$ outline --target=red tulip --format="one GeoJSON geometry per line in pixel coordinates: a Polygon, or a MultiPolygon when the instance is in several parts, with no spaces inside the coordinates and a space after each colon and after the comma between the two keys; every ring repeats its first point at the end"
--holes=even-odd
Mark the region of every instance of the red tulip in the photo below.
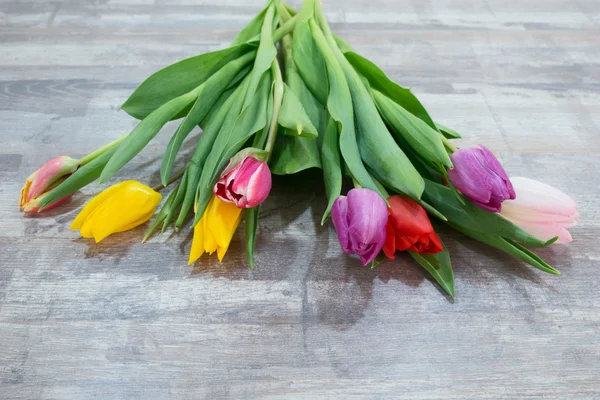
{"type": "Polygon", "coordinates": [[[419,204],[413,200],[399,195],[395,195],[388,198],[389,206],[389,216],[386,228],[386,240],[382,250],[389,259],[394,259],[395,250],[402,251],[408,250],[422,254],[433,254],[443,250],[442,243],[433,228],[425,210],[419,204]]]}
{"type": "Polygon", "coordinates": [[[215,195],[225,202],[235,203],[238,208],[252,208],[262,203],[268,196],[270,192],[272,183],[271,173],[266,162],[257,159],[251,156],[247,156],[235,166],[235,157],[231,162],[232,165],[225,170],[224,173],[214,187],[213,191],[215,195]]]}
{"type": "MultiPolygon", "coordinates": [[[[49,191],[77,169],[79,165],[79,161],[66,156],[59,156],[48,161],[39,168],[28,177],[21,191],[20,206],[25,212],[34,212],[38,211],[41,200],[46,196],[49,191]]],[[[60,199],[49,205],[44,210],[55,207],[67,200],[70,196],[60,199]]]]}

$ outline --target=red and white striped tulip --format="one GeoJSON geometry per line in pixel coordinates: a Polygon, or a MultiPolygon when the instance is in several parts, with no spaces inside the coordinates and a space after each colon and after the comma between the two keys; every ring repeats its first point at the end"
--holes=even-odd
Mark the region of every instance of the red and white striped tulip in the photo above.
{"type": "Polygon", "coordinates": [[[247,156],[240,162],[236,165],[226,169],[224,173],[214,187],[213,191],[215,195],[225,202],[235,203],[238,208],[252,208],[262,203],[268,196],[270,192],[272,184],[271,172],[266,162],[257,159],[251,156],[247,156]]]}

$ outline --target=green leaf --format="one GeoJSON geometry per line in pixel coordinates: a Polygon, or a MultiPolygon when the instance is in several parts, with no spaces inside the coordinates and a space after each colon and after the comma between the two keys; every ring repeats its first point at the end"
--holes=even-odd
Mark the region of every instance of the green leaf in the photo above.
{"type": "MultiPolygon", "coordinates": [[[[196,213],[194,225],[199,221],[212,195],[212,187],[216,182],[218,175],[225,168],[231,157],[235,155],[249,138],[264,128],[267,123],[267,106],[271,84],[271,78],[269,73],[264,73],[253,100],[246,108],[242,109],[240,96],[233,105],[215,141],[203,167],[196,194],[196,213]]],[[[250,76],[245,82],[250,80],[250,76]]]]}
{"type": "Polygon", "coordinates": [[[369,264],[369,268],[372,269],[376,268],[379,264],[384,261],[386,257],[385,256],[383,253],[381,253],[376,256],[376,258],[369,264]]]}
{"type": "MultiPolygon", "coordinates": [[[[196,56],[180,61],[158,71],[145,80],[133,93],[121,107],[126,112],[134,118],[143,119],[164,104],[195,89],[224,66],[248,52],[256,49],[256,45],[242,44],[225,49],[196,56]]],[[[183,117],[177,114],[170,117],[175,119],[183,117]]]]}
{"type": "Polygon", "coordinates": [[[354,51],[350,45],[337,35],[334,35],[334,38],[337,45],[342,53],[354,52],[352,51],[354,51]]]}
{"type": "Polygon", "coordinates": [[[266,71],[270,69],[272,63],[275,59],[277,55],[277,50],[273,42],[272,32],[275,13],[275,6],[271,3],[267,9],[261,30],[260,42],[252,71],[250,74],[250,79],[242,109],[243,110],[253,102],[259,85],[266,71]]]}
{"type": "MultiPolygon", "coordinates": [[[[317,140],[303,137],[295,137],[284,134],[279,134],[276,139],[275,147],[273,153],[270,163],[270,168],[272,173],[278,175],[294,174],[310,168],[320,168],[321,164],[320,160],[318,142],[317,140]]],[[[286,129],[280,128],[284,131],[286,129]]]]}
{"type": "Polygon", "coordinates": [[[249,22],[236,36],[232,42],[232,46],[237,45],[248,42],[255,39],[260,34],[263,23],[269,6],[271,2],[269,1],[266,7],[249,22]]]}
{"type": "Polygon", "coordinates": [[[325,133],[321,149],[321,157],[325,187],[328,203],[327,207],[322,217],[321,224],[323,225],[329,217],[334,202],[340,195],[342,187],[342,173],[339,148],[338,133],[336,123],[330,117],[325,133]]]}
{"type": "Polygon", "coordinates": [[[299,73],[307,87],[319,102],[323,105],[327,105],[328,93],[328,75],[326,70],[325,61],[313,38],[311,30],[307,22],[311,15],[311,11],[303,6],[301,18],[296,24],[293,35],[292,44],[292,54],[299,73]]]}
{"type": "Polygon", "coordinates": [[[106,151],[93,160],[77,169],[74,173],[69,176],[62,182],[47,194],[40,203],[40,212],[45,207],[50,204],[69,195],[86,186],[97,179],[98,179],[103,169],[116,150],[116,147],[106,151]]]}
{"type": "Polygon", "coordinates": [[[456,224],[449,224],[455,229],[475,239],[505,252],[521,260],[526,262],[532,266],[550,274],[560,275],[560,272],[545,262],[537,255],[516,242],[512,240],[498,236],[470,230],[456,224]]]}
{"type": "Polygon", "coordinates": [[[212,122],[216,119],[217,115],[221,112],[222,108],[237,88],[239,86],[235,86],[227,89],[214,104],[207,115],[199,125],[201,129],[205,129],[206,127],[210,126],[212,122]]]}
{"type": "Polygon", "coordinates": [[[418,118],[377,90],[373,90],[372,93],[376,102],[377,106],[386,122],[393,128],[392,132],[403,137],[410,146],[423,158],[433,163],[438,163],[443,165],[448,168],[452,168],[453,166],[444,145],[439,132],[433,129],[422,120],[418,118]]]}
{"type": "Polygon", "coordinates": [[[168,182],[176,157],[185,139],[196,125],[197,125],[207,116],[213,105],[219,98],[228,86],[230,82],[241,69],[254,58],[255,52],[249,52],[238,59],[229,63],[225,66],[197,88],[196,92],[198,96],[192,108],[171,139],[165,151],[161,164],[160,170],[161,180],[164,186],[168,182]]]}
{"type": "MultiPolygon", "coordinates": [[[[355,115],[356,127],[356,135],[362,160],[370,168],[372,175],[386,186],[404,194],[414,199],[420,199],[424,186],[423,179],[394,140],[387,129],[377,109],[369,92],[363,83],[359,75],[338,48],[318,3],[315,6],[320,24],[326,33],[325,37],[337,62],[341,66],[349,87],[355,115]]],[[[361,180],[353,170],[346,157],[343,146],[339,144],[342,154],[355,180],[363,187],[372,188],[362,184],[361,180]]],[[[331,63],[328,58],[328,68],[331,63]]],[[[333,86],[331,81],[329,86],[333,86]]]]}
{"type": "Polygon", "coordinates": [[[176,191],[176,195],[170,207],[164,220],[162,230],[161,228],[161,233],[164,232],[172,220],[178,207],[181,205],[184,199],[188,181],[188,176],[189,170],[186,168],[182,177],[177,186],[176,191]]]}
{"type": "Polygon", "coordinates": [[[158,213],[155,217],[151,225],[145,234],[142,240],[142,243],[146,242],[154,232],[163,222],[172,208],[173,203],[180,187],[181,187],[181,181],[176,188],[172,190],[158,213]]]}
{"type": "Polygon", "coordinates": [[[287,83],[286,92],[292,92],[297,97],[311,124],[316,127],[316,131],[321,133],[316,140],[297,136],[297,132],[289,132],[292,136],[286,135],[287,129],[283,131],[283,135],[278,135],[276,141],[270,166],[273,174],[293,174],[311,168],[321,168],[320,147],[326,127],[328,117],[325,109],[309,90],[298,73],[293,57],[292,38],[288,35],[283,38],[281,43],[284,55],[285,77],[287,83]]]}
{"type": "Polygon", "coordinates": [[[420,254],[412,251],[408,251],[412,258],[420,264],[436,281],[445,292],[453,298],[455,297],[454,278],[449,251],[444,244],[443,251],[433,254],[420,254]]]}
{"type": "Polygon", "coordinates": [[[278,124],[286,128],[288,128],[285,133],[294,136],[300,136],[308,138],[316,138],[318,134],[317,130],[312,123],[308,115],[301,102],[296,95],[286,83],[285,86],[283,101],[278,117],[278,124]]]}
{"type": "Polygon", "coordinates": [[[117,172],[146,146],[156,135],[160,130],[173,116],[177,114],[196,99],[196,93],[190,92],[171,100],[154,111],[140,122],[131,133],[119,146],[105,167],[100,176],[100,183],[105,182],[117,172]]]}
{"type": "Polygon", "coordinates": [[[315,41],[326,61],[329,80],[329,94],[327,102],[327,108],[331,116],[338,124],[339,138],[339,147],[343,158],[350,172],[354,178],[361,186],[375,191],[382,195],[369,174],[362,162],[357,141],[354,123],[354,112],[351,94],[349,87],[341,67],[331,50],[321,30],[315,21],[311,19],[309,23],[315,41]]]}
{"type": "Polygon", "coordinates": [[[435,123],[435,125],[439,132],[441,132],[446,138],[451,139],[459,139],[463,137],[457,132],[441,124],[437,123],[435,123]]]}
{"type": "MultiPolygon", "coordinates": [[[[252,147],[259,148],[264,148],[269,134],[270,128],[270,123],[265,125],[263,129],[255,135],[252,143],[252,147]]],[[[275,85],[274,82],[270,91],[267,106],[267,121],[271,121],[273,116],[274,106],[274,97],[275,85]]]]}
{"type": "Polygon", "coordinates": [[[245,226],[246,248],[246,253],[249,266],[253,269],[253,256],[255,248],[257,227],[258,227],[258,220],[260,205],[256,207],[250,208],[245,210],[245,226]]]}
{"type": "Polygon", "coordinates": [[[526,245],[540,247],[547,246],[555,240],[544,241],[537,238],[518,227],[498,214],[484,210],[469,201],[463,204],[457,198],[451,189],[445,186],[426,180],[425,192],[422,198],[438,210],[446,217],[449,222],[466,230],[494,236],[499,236],[517,241],[526,245]]]}
{"type": "Polygon", "coordinates": [[[421,199],[417,201],[425,210],[437,218],[445,222],[449,221],[448,220],[442,213],[426,202],[422,199],[421,199]]]}
{"type": "Polygon", "coordinates": [[[376,65],[367,59],[353,52],[346,52],[344,55],[356,70],[367,78],[373,88],[380,91],[395,102],[414,115],[423,121],[432,128],[435,129],[437,128],[426,110],[417,98],[412,93],[409,89],[404,88],[389,79],[383,71],[376,65]]]}
{"type": "Polygon", "coordinates": [[[186,185],[186,190],[180,211],[177,219],[175,223],[175,229],[178,231],[183,224],[194,202],[202,169],[220,130],[236,102],[241,104],[248,80],[246,80],[234,90],[231,95],[224,94],[207,117],[204,131],[200,137],[194,153],[187,166],[188,178],[186,185]]]}

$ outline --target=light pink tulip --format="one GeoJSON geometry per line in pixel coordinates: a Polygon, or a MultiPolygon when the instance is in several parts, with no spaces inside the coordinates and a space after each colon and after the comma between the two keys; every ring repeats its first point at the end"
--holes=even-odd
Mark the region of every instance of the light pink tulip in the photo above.
{"type": "Polygon", "coordinates": [[[238,208],[252,208],[262,203],[268,196],[270,192],[272,184],[271,174],[267,163],[259,160],[249,155],[231,169],[227,168],[224,174],[215,185],[213,190],[214,194],[224,201],[231,203],[235,203],[238,208]]]}
{"type": "Polygon", "coordinates": [[[574,200],[563,192],[547,184],[531,179],[523,177],[510,178],[516,194],[516,200],[506,200],[502,206],[501,215],[531,234],[543,240],[548,240],[556,236],[560,237],[556,243],[568,243],[572,241],[572,237],[567,229],[575,226],[579,217],[574,200]]]}
{"type": "MultiPolygon", "coordinates": [[[[40,200],[62,179],[76,170],[79,165],[79,161],[66,156],[59,156],[50,160],[45,163],[28,177],[21,191],[20,206],[25,212],[36,212],[39,208],[40,200]]],[[[46,207],[45,210],[52,208],[64,202],[69,197],[60,199],[46,207]]]]}

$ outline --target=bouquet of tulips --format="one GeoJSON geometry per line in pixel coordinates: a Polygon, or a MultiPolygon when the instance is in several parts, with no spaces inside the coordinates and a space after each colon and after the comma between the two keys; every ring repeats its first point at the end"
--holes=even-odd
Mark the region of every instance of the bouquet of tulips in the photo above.
{"type": "Polygon", "coordinates": [[[221,261],[244,214],[247,260],[252,267],[260,205],[269,196],[272,174],[294,174],[309,168],[321,168],[328,204],[323,214],[322,224],[331,217],[344,252],[358,255],[362,263],[374,267],[384,256],[393,259],[397,251],[406,251],[453,297],[454,281],[449,253],[429,220],[432,216],[460,232],[503,251],[547,273],[560,273],[527,248],[571,241],[567,228],[574,226],[578,216],[573,199],[553,187],[525,178],[509,178],[495,155],[484,146],[458,149],[452,142],[460,134],[434,121],[412,92],[389,79],[374,63],[354,52],[351,46],[333,34],[317,0],[305,0],[299,12],[279,0],[269,0],[263,10],[236,36],[229,48],[185,59],[158,71],[143,82],[121,107],[140,122],[131,132],[78,160],[63,156],[50,160],[28,178],[22,191],[21,206],[25,212],[39,212],[59,205],[79,189],[95,181],[106,182],[143,149],[169,121],[181,121],[166,148],[160,167],[161,186],[154,189],[132,179],[115,184],[89,200],[70,226],[98,242],[112,234],[127,230],[149,221],[163,198],[158,191],[171,189],[143,239],[147,240],[160,226],[163,231],[172,224],[177,232],[191,218],[194,233],[188,262],[192,263],[203,254],[216,252],[221,261]],[[183,142],[197,125],[202,129],[194,151],[182,170],[172,171],[183,142]],[[344,181],[355,187],[343,196],[344,181]]]}

